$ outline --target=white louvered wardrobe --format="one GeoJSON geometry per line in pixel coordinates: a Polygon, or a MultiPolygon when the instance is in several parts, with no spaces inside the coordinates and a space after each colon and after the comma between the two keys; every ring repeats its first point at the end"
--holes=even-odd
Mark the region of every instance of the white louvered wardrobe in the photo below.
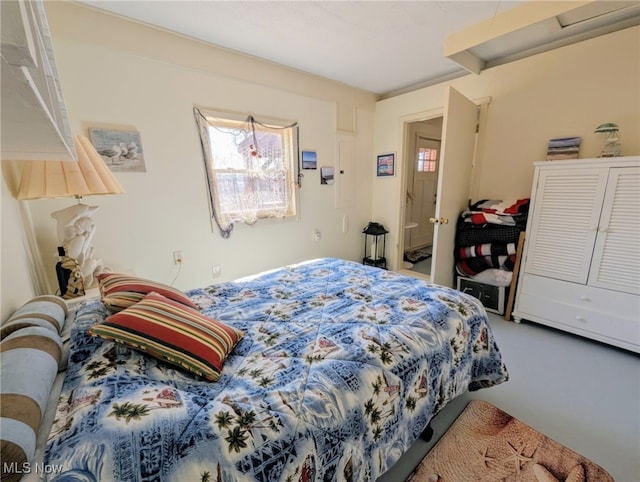
{"type": "Polygon", "coordinates": [[[640,353],[640,156],[536,162],[526,238],[513,315],[516,321],[529,320],[640,353]]]}

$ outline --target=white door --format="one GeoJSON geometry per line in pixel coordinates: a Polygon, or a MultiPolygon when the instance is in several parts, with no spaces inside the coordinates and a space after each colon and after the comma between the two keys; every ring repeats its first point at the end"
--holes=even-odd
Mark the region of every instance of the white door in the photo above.
{"type": "Polygon", "coordinates": [[[413,159],[414,163],[414,169],[412,193],[413,198],[412,221],[416,222],[417,226],[407,231],[410,238],[410,249],[433,244],[434,225],[428,221],[435,216],[435,211],[437,195],[438,169],[441,140],[424,137],[418,134],[416,142],[416,151],[413,159]]]}
{"type": "Polygon", "coordinates": [[[431,278],[433,283],[453,287],[454,273],[454,247],[457,219],[460,213],[466,209],[468,205],[473,158],[475,149],[476,129],[478,118],[478,106],[451,87],[448,87],[445,98],[445,105],[437,192],[438,196],[435,213],[431,278]]]}
{"type": "MultiPolygon", "coordinates": [[[[408,168],[407,173],[406,188],[404,200],[405,201],[404,236],[403,248],[405,252],[412,248],[411,236],[412,232],[416,225],[414,212],[414,208],[416,204],[416,200],[413,191],[415,169],[408,168]]],[[[409,161],[409,165],[414,161],[410,157],[409,161]]]]}

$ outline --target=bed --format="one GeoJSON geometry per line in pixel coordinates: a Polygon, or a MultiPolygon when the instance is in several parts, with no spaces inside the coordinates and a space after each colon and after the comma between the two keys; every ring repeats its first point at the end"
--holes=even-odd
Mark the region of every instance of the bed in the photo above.
{"type": "Polygon", "coordinates": [[[252,278],[186,291],[187,295],[205,315],[242,331],[244,336],[228,356],[217,381],[208,381],[131,348],[87,334],[89,328],[109,315],[103,303],[96,299],[74,310],[67,369],[44,457],[44,480],[105,481],[313,481],[373,481],[393,466],[447,402],[464,392],[493,386],[508,380],[508,374],[492,334],[484,308],[474,297],[392,272],[338,259],[326,258],[277,269],[252,278]]]}

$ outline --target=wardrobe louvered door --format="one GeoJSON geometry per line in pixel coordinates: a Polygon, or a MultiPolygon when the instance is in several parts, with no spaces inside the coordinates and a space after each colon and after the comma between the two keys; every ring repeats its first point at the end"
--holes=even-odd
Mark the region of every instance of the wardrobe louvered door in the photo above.
{"type": "Polygon", "coordinates": [[[592,265],[588,281],[589,285],[636,294],[640,294],[640,168],[634,167],[627,168],[611,168],[609,177],[593,255],[592,265]]]}
{"type": "Polygon", "coordinates": [[[587,282],[590,265],[584,260],[590,260],[596,238],[601,206],[607,182],[608,169],[604,168],[584,169],[579,171],[570,168],[541,171],[539,176],[535,203],[532,215],[532,225],[536,227],[528,233],[529,245],[524,270],[529,273],[582,284],[587,282]]]}

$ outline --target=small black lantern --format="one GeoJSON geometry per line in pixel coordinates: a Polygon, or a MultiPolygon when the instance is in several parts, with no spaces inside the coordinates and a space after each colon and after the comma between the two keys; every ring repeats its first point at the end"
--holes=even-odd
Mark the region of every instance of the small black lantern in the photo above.
{"type": "Polygon", "coordinates": [[[385,255],[386,245],[386,235],[388,232],[381,223],[370,222],[363,231],[365,235],[365,246],[363,264],[386,269],[386,259],[385,255]]]}

